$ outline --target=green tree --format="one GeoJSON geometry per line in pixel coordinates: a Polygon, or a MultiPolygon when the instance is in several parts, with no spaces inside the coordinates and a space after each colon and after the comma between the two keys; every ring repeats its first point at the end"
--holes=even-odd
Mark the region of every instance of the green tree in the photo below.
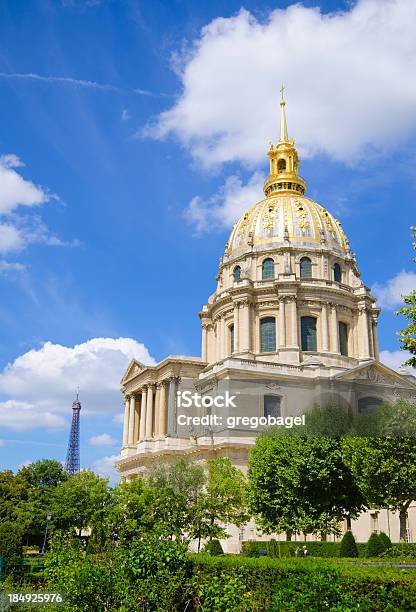
{"type": "MultiPolygon", "coordinates": [[[[412,356],[406,361],[404,365],[408,365],[416,368],[416,288],[407,295],[403,296],[403,300],[406,305],[395,313],[404,316],[408,324],[407,327],[400,331],[398,334],[400,338],[401,345],[401,349],[409,352],[412,356]]],[[[411,226],[412,238],[416,239],[416,226],[411,226]]],[[[412,242],[412,248],[416,251],[416,241],[412,242]]],[[[416,257],[414,257],[412,261],[416,262],[416,257]]]]}
{"type": "Polygon", "coordinates": [[[147,481],[150,492],[150,513],[154,522],[155,529],[173,539],[189,540],[200,506],[199,501],[203,493],[206,479],[203,465],[191,463],[187,458],[181,458],[172,463],[160,463],[153,466],[149,473],[147,481]]]}
{"type": "Polygon", "coordinates": [[[108,479],[104,479],[90,471],[86,470],[78,473],[70,477],[55,488],[51,507],[52,519],[52,524],[55,529],[63,531],[77,530],[79,536],[83,530],[91,528],[91,535],[94,540],[104,542],[109,535],[113,500],[112,492],[108,485],[108,479]]]}
{"type": "Polygon", "coordinates": [[[258,517],[258,524],[268,532],[280,531],[328,534],[338,532],[338,523],[344,516],[355,517],[362,510],[363,500],[349,468],[343,462],[341,442],[339,438],[286,435],[275,430],[258,437],[249,459],[249,498],[250,508],[258,517]]]}
{"type": "Polygon", "coordinates": [[[370,558],[374,557],[378,557],[384,550],[384,546],[383,542],[380,538],[379,534],[375,533],[372,533],[369,538],[367,545],[366,552],[366,556],[370,558]]]}
{"type": "Polygon", "coordinates": [[[14,475],[12,471],[8,470],[0,471],[0,524],[7,521],[17,521],[20,525],[23,520],[22,500],[24,496],[26,488],[26,483],[20,476],[14,475]]]}
{"type": "Polygon", "coordinates": [[[152,492],[145,479],[140,476],[128,482],[123,482],[117,485],[114,490],[114,503],[111,521],[113,531],[116,532],[121,542],[129,542],[143,534],[151,532],[155,526],[155,520],[154,515],[151,509],[152,505],[152,492]]]}
{"type": "Polygon", "coordinates": [[[345,460],[349,466],[362,493],[368,504],[374,507],[388,508],[399,512],[400,528],[400,540],[405,541],[407,512],[410,505],[416,498],[416,438],[412,437],[366,437],[345,438],[343,442],[343,451],[345,460]]]}
{"type": "Polygon", "coordinates": [[[201,538],[229,538],[225,528],[225,524],[231,524],[239,526],[247,522],[249,516],[246,505],[246,479],[242,472],[232,464],[229,458],[222,457],[206,461],[206,483],[199,495],[194,521],[192,527],[192,537],[198,539],[198,552],[200,548],[201,538]]]}
{"type": "Polygon", "coordinates": [[[24,490],[22,497],[21,508],[25,515],[26,531],[26,542],[29,537],[36,543],[40,544],[43,538],[48,513],[51,509],[54,493],[57,486],[68,478],[68,474],[64,471],[61,463],[55,460],[45,459],[39,460],[21,468],[16,475],[16,479],[24,483],[24,490]]]}
{"type": "Polygon", "coordinates": [[[351,531],[347,530],[344,535],[341,541],[339,557],[358,557],[358,550],[355,539],[351,531]]]}
{"type": "Polygon", "coordinates": [[[23,525],[13,521],[5,521],[0,524],[0,555],[4,560],[4,570],[6,574],[16,570],[18,568],[22,555],[22,542],[24,525],[23,525]]]}

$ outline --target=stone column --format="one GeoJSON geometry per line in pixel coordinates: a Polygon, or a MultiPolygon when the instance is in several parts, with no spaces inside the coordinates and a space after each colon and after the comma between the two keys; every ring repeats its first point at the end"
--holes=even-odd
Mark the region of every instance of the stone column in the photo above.
{"type": "Polygon", "coordinates": [[[215,361],[219,361],[221,358],[221,322],[220,318],[216,318],[215,329],[215,361]]]}
{"type": "Polygon", "coordinates": [[[242,304],[241,313],[241,329],[240,352],[247,352],[251,351],[251,323],[250,308],[250,304],[249,300],[245,300],[242,304]]]}
{"type": "Polygon", "coordinates": [[[176,433],[176,409],[175,386],[175,378],[171,377],[169,380],[168,406],[167,413],[168,411],[168,432],[167,430],[168,435],[172,435],[176,433]]]}
{"type": "Polygon", "coordinates": [[[278,323],[279,327],[278,336],[278,343],[279,347],[284,348],[286,347],[286,329],[285,298],[281,296],[279,303],[278,323]]]}
{"type": "Polygon", "coordinates": [[[159,411],[158,428],[158,432],[159,438],[164,438],[166,434],[166,425],[167,393],[167,381],[162,381],[160,391],[159,411]]]}
{"type": "Polygon", "coordinates": [[[339,345],[339,337],[338,322],[336,304],[330,304],[330,352],[340,354],[339,345]]]}
{"type": "Polygon", "coordinates": [[[291,348],[299,349],[298,330],[298,323],[297,306],[296,297],[291,295],[288,299],[289,318],[291,334],[291,348]]]}
{"type": "Polygon", "coordinates": [[[130,400],[129,395],[125,395],[124,400],[124,411],[123,432],[123,447],[127,446],[128,442],[128,438],[129,416],[129,408],[130,400]]]}
{"type": "Polygon", "coordinates": [[[367,310],[365,306],[362,306],[359,310],[359,314],[360,322],[359,329],[361,337],[361,359],[370,359],[369,342],[369,336],[368,321],[367,310]]]}
{"type": "Polygon", "coordinates": [[[379,354],[378,337],[378,322],[376,317],[375,316],[372,320],[373,339],[374,353],[374,357],[378,362],[379,358],[379,354]]]}
{"type": "Polygon", "coordinates": [[[205,362],[207,361],[207,324],[203,319],[202,321],[202,340],[201,353],[202,361],[205,362]]]}
{"type": "Polygon", "coordinates": [[[153,436],[154,438],[158,438],[159,432],[159,420],[160,402],[160,398],[161,384],[157,382],[156,387],[155,396],[155,400],[154,404],[155,404],[154,410],[153,421],[153,436]]]}
{"type": "Polygon", "coordinates": [[[139,441],[141,441],[145,439],[145,435],[146,429],[145,430],[146,422],[146,416],[147,394],[147,387],[143,387],[142,391],[141,406],[140,424],[139,435],[139,441]]]}
{"type": "Polygon", "coordinates": [[[322,302],[321,317],[322,339],[322,352],[329,352],[329,331],[328,310],[328,306],[326,302],[322,302]]]}
{"type": "Polygon", "coordinates": [[[225,358],[227,353],[226,338],[226,330],[225,317],[223,314],[220,321],[220,359],[224,359],[225,358]]]}
{"type": "Polygon", "coordinates": [[[138,394],[136,397],[135,411],[134,428],[133,443],[137,443],[139,439],[140,415],[141,405],[141,395],[138,394]]]}
{"type": "Polygon", "coordinates": [[[234,328],[234,352],[239,352],[239,325],[240,327],[239,318],[239,302],[235,302],[234,305],[234,324],[233,322],[234,328]]]}
{"type": "Polygon", "coordinates": [[[131,393],[130,400],[129,417],[128,438],[128,445],[133,444],[134,432],[135,409],[135,395],[131,393]]]}
{"type": "Polygon", "coordinates": [[[146,417],[145,438],[147,440],[151,439],[152,435],[153,411],[153,398],[154,386],[149,384],[147,391],[146,417]]]}

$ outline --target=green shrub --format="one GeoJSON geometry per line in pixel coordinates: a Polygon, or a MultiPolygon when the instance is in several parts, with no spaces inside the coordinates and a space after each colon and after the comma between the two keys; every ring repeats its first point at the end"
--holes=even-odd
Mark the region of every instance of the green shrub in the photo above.
{"type": "Polygon", "coordinates": [[[383,551],[381,552],[384,552],[392,547],[392,543],[389,536],[386,533],[382,532],[379,535],[380,540],[383,546],[383,551]]]}
{"type": "Polygon", "coordinates": [[[0,524],[0,557],[3,558],[4,566],[3,570],[6,575],[10,573],[19,571],[20,564],[23,552],[22,540],[23,536],[23,528],[15,522],[7,521],[0,524]]]}
{"type": "Polygon", "coordinates": [[[202,551],[212,556],[223,555],[224,553],[223,549],[219,540],[217,539],[212,539],[214,540],[209,540],[205,545],[202,551]]]}
{"type": "Polygon", "coordinates": [[[339,553],[339,557],[358,557],[358,549],[356,544],[355,539],[351,531],[346,531],[341,541],[339,553]]]}
{"type": "MultiPolygon", "coordinates": [[[[297,548],[306,544],[308,550],[309,556],[321,558],[336,558],[340,556],[340,552],[341,542],[325,542],[321,541],[311,542],[299,542],[293,541],[289,542],[285,541],[279,542],[271,539],[269,542],[253,541],[247,541],[242,543],[242,555],[249,557],[257,557],[262,555],[258,554],[260,550],[266,550],[268,556],[275,558],[282,557],[280,558],[296,557],[295,552],[297,548]]],[[[366,557],[366,551],[367,545],[364,543],[356,543],[359,557],[366,557]]]]}
{"type": "Polygon", "coordinates": [[[377,533],[372,533],[368,541],[367,546],[367,558],[377,557],[384,552],[384,544],[380,537],[377,533]]]}
{"type": "Polygon", "coordinates": [[[416,561],[416,544],[404,543],[394,543],[390,548],[386,550],[379,556],[389,558],[394,558],[399,561],[404,560],[402,561],[416,561]]]}

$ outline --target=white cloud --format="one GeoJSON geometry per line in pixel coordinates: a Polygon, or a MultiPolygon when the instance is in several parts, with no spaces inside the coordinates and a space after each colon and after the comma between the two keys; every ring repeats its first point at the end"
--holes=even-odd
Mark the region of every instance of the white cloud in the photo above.
{"type": "Polygon", "coordinates": [[[34,404],[28,402],[12,400],[8,400],[4,402],[0,402],[0,425],[15,431],[26,431],[38,428],[49,430],[61,430],[66,427],[66,422],[63,417],[55,414],[48,410],[40,408],[34,404]]]}
{"type": "Polygon", "coordinates": [[[156,125],[146,127],[143,134],[159,138],[173,133],[190,152],[209,166],[236,159],[253,165],[263,161],[269,140],[277,140],[280,88],[282,81],[286,86],[288,106],[289,134],[298,140],[302,154],[309,156],[322,151],[339,160],[351,162],[371,152],[381,152],[398,146],[416,129],[416,80],[409,75],[414,75],[416,2],[407,0],[360,0],[348,11],[322,14],[318,8],[306,8],[299,3],[282,10],[274,10],[262,21],[243,8],[236,16],[215,19],[202,29],[200,36],[190,47],[176,54],[174,67],[181,81],[182,92],[174,106],[159,116],[156,125]]]}
{"type": "Polygon", "coordinates": [[[196,231],[200,233],[221,229],[231,226],[235,221],[257,201],[262,198],[262,188],[264,181],[264,176],[256,171],[244,185],[238,176],[230,176],[216,193],[205,201],[199,196],[194,197],[189,204],[185,212],[186,217],[191,223],[195,225],[196,231]]]}
{"type": "Polygon", "coordinates": [[[26,266],[20,263],[14,262],[0,261],[0,275],[3,274],[5,275],[14,272],[21,272],[25,270],[26,270],[26,266]]]}
{"type": "Polygon", "coordinates": [[[123,121],[127,121],[131,118],[130,115],[129,111],[127,109],[123,109],[121,115],[121,120],[123,121]]]}
{"type": "MultiPolygon", "coordinates": [[[[31,428],[36,426],[36,415],[55,415],[59,420],[62,414],[68,415],[75,390],[79,385],[83,414],[110,414],[119,413],[122,408],[122,398],[120,392],[120,380],[131,359],[135,358],[144,363],[150,365],[155,363],[144,345],[129,338],[96,338],[71,347],[46,342],[41,348],[31,350],[18,357],[13,363],[9,363],[0,375],[0,393],[4,394],[14,409],[13,427],[22,420],[21,428],[31,428]]],[[[3,424],[7,426],[7,410],[3,410],[3,424]]],[[[49,425],[60,423],[53,420],[48,421],[49,425]]]]}
{"type": "Polygon", "coordinates": [[[113,416],[113,421],[118,424],[123,424],[124,420],[124,412],[120,412],[113,416]]]}
{"type": "Polygon", "coordinates": [[[387,309],[393,309],[402,305],[402,296],[407,294],[416,289],[416,273],[403,270],[395,276],[387,281],[384,285],[377,283],[375,283],[371,289],[378,301],[378,305],[387,309]]]}
{"type": "Polygon", "coordinates": [[[7,253],[20,250],[23,248],[24,244],[22,233],[18,228],[13,225],[6,223],[8,224],[0,224],[0,253],[7,253]]]}
{"type": "MultiPolygon", "coordinates": [[[[403,364],[411,355],[406,351],[399,350],[395,351],[384,350],[380,352],[380,361],[389,367],[394,370],[399,370],[403,364]]],[[[406,367],[405,370],[411,374],[416,375],[416,370],[410,367],[406,367]]]]}
{"type": "Polygon", "coordinates": [[[119,459],[119,455],[113,455],[111,456],[106,456],[102,458],[95,461],[92,466],[92,470],[99,475],[103,477],[108,477],[111,484],[115,484],[119,479],[119,474],[115,467],[115,461],[119,459]]]}
{"type": "Polygon", "coordinates": [[[35,185],[30,181],[24,179],[16,170],[24,165],[17,156],[12,154],[8,154],[0,157],[0,214],[6,214],[10,213],[19,206],[33,207],[45,203],[50,197],[43,189],[35,185]]]}
{"type": "Polygon", "coordinates": [[[113,445],[117,443],[117,441],[110,435],[106,433],[103,433],[103,434],[92,436],[89,440],[90,445],[95,446],[102,446],[113,445]]]}

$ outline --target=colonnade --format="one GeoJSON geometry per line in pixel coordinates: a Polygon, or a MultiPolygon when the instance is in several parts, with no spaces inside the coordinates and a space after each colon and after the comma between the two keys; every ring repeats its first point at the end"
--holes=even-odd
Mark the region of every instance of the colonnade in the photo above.
{"type": "Polygon", "coordinates": [[[146,440],[150,440],[163,439],[167,434],[168,428],[172,426],[169,412],[173,412],[175,404],[175,384],[178,378],[172,377],[159,382],[147,384],[132,393],[125,395],[124,423],[123,432],[123,446],[134,444],[146,440]]]}
{"type": "MultiPolygon", "coordinates": [[[[202,318],[202,357],[203,361],[210,363],[223,359],[231,354],[231,346],[230,335],[233,334],[233,353],[257,352],[255,345],[256,334],[253,333],[253,322],[258,319],[258,315],[254,315],[251,299],[233,301],[232,308],[232,319],[229,310],[216,316],[213,321],[206,318],[202,318]]],[[[347,323],[349,327],[351,357],[362,359],[378,358],[377,315],[372,313],[368,306],[361,304],[358,308],[347,316],[347,323]]],[[[299,306],[296,296],[292,295],[279,296],[279,306],[277,310],[276,323],[277,349],[299,349],[300,344],[299,331],[299,306]]],[[[320,331],[318,351],[326,353],[340,354],[339,321],[344,319],[340,316],[339,309],[344,307],[332,302],[326,301],[319,301],[313,304],[311,315],[320,319],[320,331]]],[[[264,316],[270,316],[266,310],[264,316]]]]}

